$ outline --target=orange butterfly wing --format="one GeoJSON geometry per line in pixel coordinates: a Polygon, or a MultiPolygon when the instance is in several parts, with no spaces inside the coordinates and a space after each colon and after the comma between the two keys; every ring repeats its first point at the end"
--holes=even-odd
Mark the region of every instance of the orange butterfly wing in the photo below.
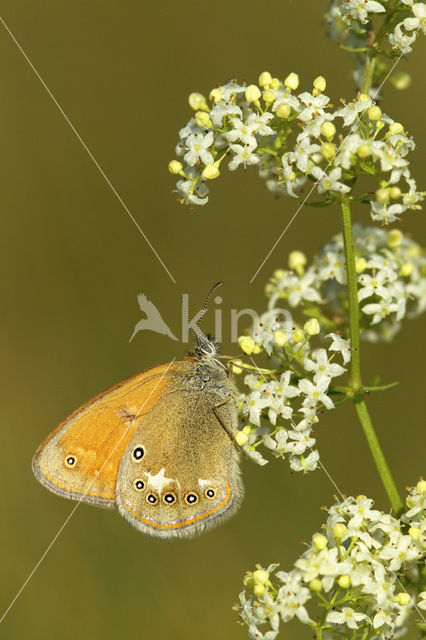
{"type": "Polygon", "coordinates": [[[98,395],[75,411],[51,433],[38,449],[33,459],[32,466],[36,477],[46,488],[55,493],[68,498],[93,503],[99,506],[115,507],[116,483],[120,461],[125,450],[144,418],[163,391],[168,382],[173,362],[153,367],[133,376],[98,395]]]}

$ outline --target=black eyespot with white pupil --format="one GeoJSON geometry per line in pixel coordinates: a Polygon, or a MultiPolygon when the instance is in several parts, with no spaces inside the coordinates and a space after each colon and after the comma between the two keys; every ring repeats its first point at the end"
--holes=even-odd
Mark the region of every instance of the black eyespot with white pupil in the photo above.
{"type": "Polygon", "coordinates": [[[176,500],[176,496],[172,493],[167,493],[163,496],[163,500],[166,504],[170,505],[173,504],[176,500]]]}
{"type": "Polygon", "coordinates": [[[137,479],[134,484],[136,489],[139,490],[143,490],[145,486],[145,484],[143,480],[139,479],[137,479]]]}
{"type": "Polygon", "coordinates": [[[197,494],[190,492],[192,493],[188,493],[185,497],[185,501],[190,505],[194,504],[198,501],[198,497],[197,494]]]}
{"type": "Polygon", "coordinates": [[[66,457],[65,462],[68,467],[73,467],[76,463],[77,460],[75,456],[71,455],[70,455],[66,457]]]}
{"type": "Polygon", "coordinates": [[[133,451],[133,458],[137,461],[141,460],[143,457],[145,453],[144,448],[140,446],[137,446],[133,451]]]}
{"type": "Polygon", "coordinates": [[[212,499],[215,497],[216,493],[215,489],[209,488],[205,491],[205,496],[210,499],[212,499]]]}
{"type": "Polygon", "coordinates": [[[158,499],[156,495],[152,493],[149,493],[147,496],[146,500],[151,504],[156,504],[158,501],[158,499]]]}

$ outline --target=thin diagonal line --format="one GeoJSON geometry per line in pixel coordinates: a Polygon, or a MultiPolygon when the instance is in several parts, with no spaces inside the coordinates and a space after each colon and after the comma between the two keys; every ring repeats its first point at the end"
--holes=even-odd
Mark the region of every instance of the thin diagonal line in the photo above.
{"type": "Polygon", "coordinates": [[[81,144],[98,170],[101,174],[117,199],[132,221],[162,266],[175,285],[176,281],[155,249],[131,212],[90,150],[51,91],[12,32],[2,17],[0,15],[0,20],[21,53],[39,80],[42,85],[81,144]]]}
{"type": "MultiPolygon", "coordinates": [[[[295,212],[262,262],[250,280],[250,285],[252,283],[276,248],[285,234],[296,218],[308,199],[319,183],[319,178],[313,185],[295,212]]],[[[373,100],[377,97],[386,81],[397,65],[410,45],[408,43],[407,45],[400,55],[396,60],[375,92],[372,98],[373,100]]],[[[339,152],[347,138],[352,134],[358,123],[355,121],[349,132],[342,141],[336,150],[334,154],[325,167],[325,171],[327,170],[339,152]]],[[[421,27],[421,26],[415,31],[416,36],[421,27]]]]}
{"type": "MultiPolygon", "coordinates": [[[[319,463],[326,474],[328,478],[335,488],[340,495],[343,500],[345,500],[345,496],[339,488],[334,480],[323,464],[322,460],[319,459],[319,463]]],[[[388,571],[392,574],[396,581],[404,592],[410,595],[394,571],[389,568],[388,567],[388,571]]],[[[426,620],[422,613],[411,596],[410,596],[413,606],[424,623],[426,620]]],[[[258,373],[263,379],[267,384],[267,381],[264,375],[254,360],[252,356],[249,356],[258,373]]],[[[363,523],[361,523],[361,527],[364,531],[366,533],[370,535],[368,531],[363,523]]],[[[292,417],[290,417],[290,421],[295,429],[297,428],[294,422],[292,417]]],[[[313,452],[314,450],[308,445],[306,446],[313,452]]]]}
{"type": "Polygon", "coordinates": [[[0,624],[1,624],[35,573],[54,544],[90,490],[96,481],[97,478],[102,470],[108,462],[116,449],[124,437],[126,436],[132,425],[139,415],[147,402],[168,371],[175,360],[175,358],[173,358],[159,380],[153,388],[136,414],[117,442],[109,455],[100,468],[97,475],[87,488],[70,513],[67,517],[54,537],[22,585],[3,614],[0,619],[0,624]]]}

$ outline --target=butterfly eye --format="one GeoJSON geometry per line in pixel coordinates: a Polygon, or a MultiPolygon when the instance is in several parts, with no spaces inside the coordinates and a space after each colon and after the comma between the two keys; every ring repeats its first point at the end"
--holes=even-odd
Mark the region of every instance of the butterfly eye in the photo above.
{"type": "Polygon", "coordinates": [[[205,492],[205,494],[206,498],[211,499],[212,499],[216,496],[216,492],[214,489],[210,488],[208,488],[205,492]]]}
{"type": "Polygon", "coordinates": [[[133,451],[133,458],[138,461],[142,459],[145,453],[145,451],[143,447],[141,446],[137,446],[133,451]]]}
{"type": "Polygon", "coordinates": [[[66,466],[71,468],[72,467],[76,465],[77,459],[76,457],[72,455],[68,455],[67,457],[66,455],[65,462],[66,466]]]}
{"type": "Polygon", "coordinates": [[[146,498],[147,502],[154,505],[155,504],[158,502],[158,498],[155,494],[151,493],[149,493],[146,498]]]}
{"type": "Polygon", "coordinates": [[[197,501],[198,503],[198,496],[196,493],[190,492],[185,495],[185,500],[187,504],[191,505],[196,503],[197,501]]]}
{"type": "Polygon", "coordinates": [[[176,497],[174,493],[168,492],[163,496],[163,500],[166,504],[170,505],[175,503],[176,501],[176,497]]]}
{"type": "Polygon", "coordinates": [[[145,488],[145,484],[143,480],[139,479],[137,479],[134,484],[135,488],[138,490],[142,490],[145,488]]]}

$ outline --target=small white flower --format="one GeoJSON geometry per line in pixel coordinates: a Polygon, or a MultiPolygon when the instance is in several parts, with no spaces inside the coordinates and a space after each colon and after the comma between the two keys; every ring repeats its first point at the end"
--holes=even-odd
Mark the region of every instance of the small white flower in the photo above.
{"type": "Polygon", "coordinates": [[[214,133],[211,131],[205,135],[198,133],[188,135],[185,141],[186,146],[188,150],[185,154],[184,159],[188,165],[193,166],[200,160],[206,165],[213,163],[213,157],[208,148],[212,145],[214,138],[214,133]]]}
{"type": "Polygon", "coordinates": [[[306,396],[303,402],[303,406],[317,406],[321,401],[328,410],[334,408],[334,404],[330,397],[325,393],[328,389],[331,379],[324,376],[319,382],[315,384],[304,378],[300,380],[298,385],[300,389],[306,396]]]}
{"type": "Polygon", "coordinates": [[[404,20],[404,26],[407,31],[416,30],[421,30],[423,34],[426,34],[426,4],[423,2],[418,2],[420,3],[413,4],[411,8],[414,17],[409,17],[404,20]]]}
{"type": "Polygon", "coordinates": [[[377,295],[384,298],[389,298],[389,293],[386,286],[391,280],[393,273],[387,269],[382,269],[373,276],[366,274],[362,274],[358,277],[358,281],[362,286],[358,292],[358,300],[359,302],[373,295],[377,295]]]}
{"type": "Polygon", "coordinates": [[[319,460],[319,455],[318,451],[314,450],[305,458],[304,456],[290,455],[289,462],[290,460],[290,467],[293,471],[298,472],[304,472],[311,471],[315,470],[318,466],[319,460]]]}
{"type": "Polygon", "coordinates": [[[328,175],[319,167],[315,165],[310,172],[318,182],[318,189],[319,193],[323,193],[329,191],[334,191],[342,193],[346,193],[350,191],[350,187],[340,182],[339,181],[342,175],[342,171],[340,167],[331,170],[328,175]]]}
{"type": "Polygon", "coordinates": [[[398,305],[391,303],[385,299],[381,299],[378,303],[371,303],[366,305],[362,307],[362,312],[368,315],[373,315],[372,322],[372,326],[380,322],[391,314],[398,312],[398,305]]]}
{"type": "Polygon", "coordinates": [[[244,167],[258,163],[260,159],[258,155],[252,153],[255,148],[253,145],[246,145],[232,144],[230,148],[234,155],[228,166],[231,171],[236,170],[241,163],[244,167]]]}
{"type": "Polygon", "coordinates": [[[300,171],[304,173],[308,172],[312,166],[313,162],[311,159],[312,154],[316,153],[320,150],[320,146],[317,144],[310,144],[309,140],[306,138],[296,145],[293,151],[288,154],[289,159],[292,163],[295,162],[300,171]]]}
{"type": "Polygon", "coordinates": [[[365,614],[354,611],[351,607],[343,607],[341,611],[331,611],[327,616],[326,621],[330,623],[341,624],[346,624],[348,628],[353,629],[359,628],[357,623],[367,619],[367,615],[365,614]]]}
{"type": "Polygon", "coordinates": [[[327,280],[335,278],[339,284],[345,285],[347,280],[345,261],[344,254],[328,251],[322,256],[321,265],[319,272],[319,277],[323,280],[327,280]]]}
{"type": "Polygon", "coordinates": [[[236,105],[229,101],[224,100],[216,104],[210,112],[210,118],[214,126],[218,127],[222,125],[223,119],[227,116],[242,116],[242,112],[240,107],[236,105]]]}
{"type": "Polygon", "coordinates": [[[349,126],[353,124],[358,117],[358,115],[362,113],[368,109],[373,105],[373,101],[371,99],[365,100],[359,99],[361,98],[357,98],[347,104],[343,108],[336,110],[336,117],[342,117],[344,126],[349,126]]]}
{"type": "Polygon", "coordinates": [[[345,368],[336,363],[331,363],[329,362],[327,353],[325,349],[318,349],[313,352],[311,358],[305,358],[303,361],[304,367],[306,371],[311,371],[315,372],[313,380],[315,383],[319,383],[324,377],[327,379],[342,375],[346,370],[345,368]]]}
{"type": "Polygon", "coordinates": [[[326,95],[322,94],[315,96],[307,92],[304,92],[299,95],[299,99],[306,107],[298,114],[298,118],[304,122],[307,122],[317,117],[325,114],[324,109],[330,100],[326,95]]]}
{"type": "Polygon", "coordinates": [[[340,335],[336,333],[330,333],[325,337],[331,338],[332,342],[328,348],[332,351],[336,351],[341,353],[343,359],[343,363],[346,364],[350,362],[351,356],[350,341],[349,339],[345,339],[340,335]]]}

